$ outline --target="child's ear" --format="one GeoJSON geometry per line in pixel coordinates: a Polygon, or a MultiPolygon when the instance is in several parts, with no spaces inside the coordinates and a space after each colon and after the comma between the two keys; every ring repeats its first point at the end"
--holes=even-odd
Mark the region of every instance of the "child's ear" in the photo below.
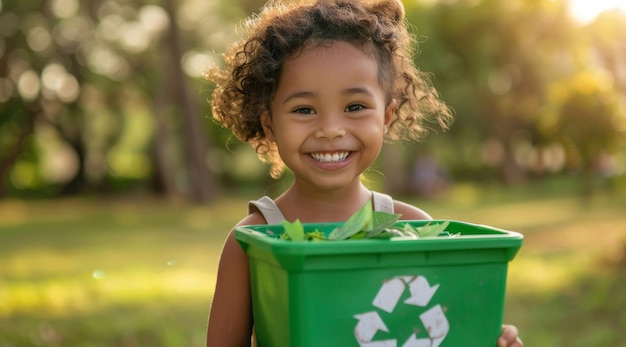
{"type": "Polygon", "coordinates": [[[272,121],[271,117],[268,112],[264,112],[261,116],[261,122],[262,126],[265,136],[269,141],[274,142],[275,142],[275,139],[272,128],[272,121]]]}
{"type": "Polygon", "coordinates": [[[391,99],[391,100],[388,104],[385,110],[385,119],[384,117],[385,132],[387,131],[388,127],[393,119],[393,116],[397,108],[397,103],[396,99],[391,99]]]}

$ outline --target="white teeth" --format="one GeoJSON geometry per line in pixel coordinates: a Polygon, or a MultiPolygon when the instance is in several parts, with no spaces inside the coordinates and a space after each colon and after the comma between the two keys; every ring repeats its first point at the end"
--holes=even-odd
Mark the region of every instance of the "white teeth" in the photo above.
{"type": "Polygon", "coordinates": [[[342,152],[340,153],[332,153],[334,154],[326,153],[311,153],[311,155],[315,160],[326,163],[333,162],[337,162],[345,160],[350,153],[351,152],[342,152]]]}

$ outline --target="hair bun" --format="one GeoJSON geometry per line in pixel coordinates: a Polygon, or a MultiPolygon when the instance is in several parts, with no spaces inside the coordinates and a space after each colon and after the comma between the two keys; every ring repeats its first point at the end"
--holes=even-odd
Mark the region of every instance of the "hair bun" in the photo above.
{"type": "Polygon", "coordinates": [[[399,23],[403,20],[405,16],[405,12],[403,3],[399,0],[374,0],[368,2],[370,12],[377,14],[381,14],[393,20],[394,22],[399,23]]]}

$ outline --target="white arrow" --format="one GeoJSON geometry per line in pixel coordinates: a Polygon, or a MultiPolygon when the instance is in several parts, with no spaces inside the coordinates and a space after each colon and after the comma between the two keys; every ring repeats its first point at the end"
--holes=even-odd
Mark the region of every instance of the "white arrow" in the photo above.
{"type": "Polygon", "coordinates": [[[409,283],[409,289],[411,296],[403,302],[404,303],[422,307],[425,307],[430,301],[432,297],[438,289],[439,283],[431,288],[426,278],[422,276],[417,276],[414,280],[409,283]]]}
{"type": "Polygon", "coordinates": [[[370,342],[360,343],[359,344],[360,347],[397,347],[397,340],[393,339],[391,340],[387,340],[370,342]]]}
{"type": "Polygon", "coordinates": [[[384,282],[373,301],[372,305],[389,313],[393,312],[393,311],[399,300],[405,290],[405,284],[402,278],[398,277],[397,278],[393,278],[384,282]]]}
{"type": "Polygon", "coordinates": [[[438,347],[447,335],[449,331],[449,324],[447,320],[443,311],[442,307],[438,304],[419,316],[424,326],[427,330],[432,341],[432,347],[438,347]]]}
{"type": "Polygon", "coordinates": [[[405,283],[409,283],[410,282],[414,279],[415,279],[416,276],[399,276],[395,278],[401,278],[405,283]]]}
{"type": "Polygon", "coordinates": [[[445,336],[439,338],[435,338],[432,340],[432,344],[431,347],[439,347],[441,343],[442,343],[445,338],[445,336]]]}
{"type": "Polygon", "coordinates": [[[365,342],[370,342],[379,329],[380,330],[387,332],[390,332],[376,311],[369,312],[355,315],[354,317],[359,320],[355,328],[355,337],[360,343],[365,342]]]}
{"type": "Polygon", "coordinates": [[[413,333],[410,337],[402,346],[403,347],[431,347],[431,339],[424,338],[418,339],[417,338],[415,333],[413,333]]]}

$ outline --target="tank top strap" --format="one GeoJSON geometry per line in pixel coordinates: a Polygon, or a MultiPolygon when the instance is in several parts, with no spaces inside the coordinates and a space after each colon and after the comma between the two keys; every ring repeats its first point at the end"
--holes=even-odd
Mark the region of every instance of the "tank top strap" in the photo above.
{"type": "Polygon", "coordinates": [[[255,207],[262,214],[268,224],[280,224],[285,219],[281,211],[274,201],[269,196],[264,196],[257,200],[249,201],[248,206],[248,214],[253,213],[255,207]]]}
{"type": "MultiPolygon", "coordinates": [[[[255,207],[263,216],[268,224],[280,224],[285,218],[281,211],[274,201],[274,200],[267,196],[264,196],[260,198],[261,199],[249,201],[248,206],[248,214],[255,212],[255,207]]],[[[372,191],[373,210],[383,212],[394,213],[394,208],[393,199],[389,195],[373,191],[372,191]]]]}
{"type": "Polygon", "coordinates": [[[373,191],[372,190],[373,209],[376,211],[385,212],[393,214],[394,212],[394,206],[393,199],[389,195],[373,191]]]}

